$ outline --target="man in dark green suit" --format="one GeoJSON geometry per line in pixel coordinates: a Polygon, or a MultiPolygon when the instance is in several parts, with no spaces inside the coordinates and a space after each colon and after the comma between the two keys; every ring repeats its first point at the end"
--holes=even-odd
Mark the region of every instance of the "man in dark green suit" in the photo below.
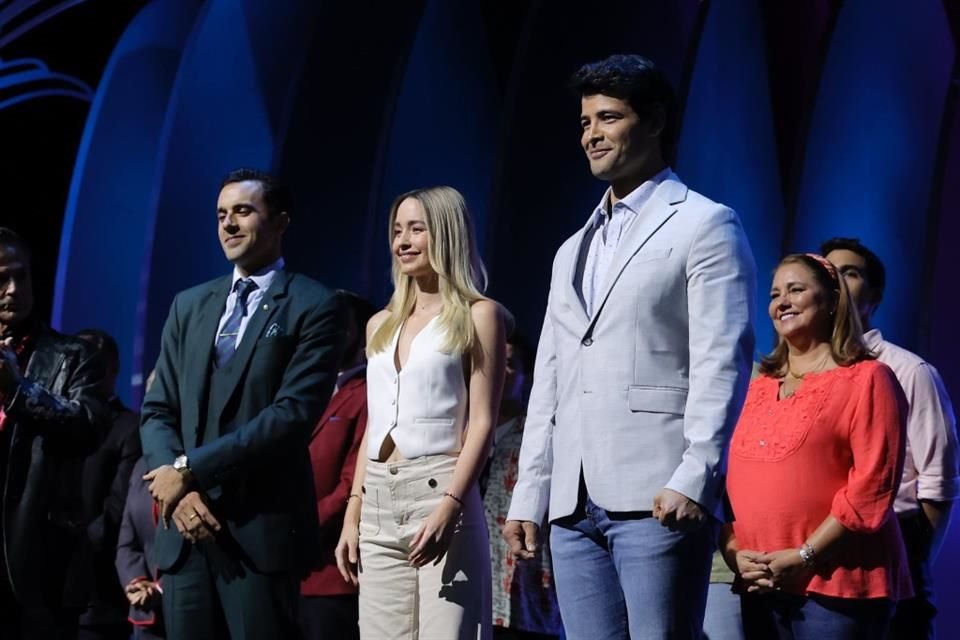
{"type": "Polygon", "coordinates": [[[233,274],[177,294],[164,329],[155,382],[143,402],[141,429],[144,454],[150,472],[144,477],[158,506],[159,524],[153,553],[162,575],[164,617],[168,636],[180,640],[219,638],[296,638],[297,583],[306,566],[305,555],[317,525],[307,441],[332,392],[338,363],[340,334],[334,293],[311,279],[283,270],[282,237],[289,224],[292,201],[289,192],[267,173],[243,169],[232,172],[223,183],[217,205],[219,238],[227,259],[235,265],[233,274]]]}

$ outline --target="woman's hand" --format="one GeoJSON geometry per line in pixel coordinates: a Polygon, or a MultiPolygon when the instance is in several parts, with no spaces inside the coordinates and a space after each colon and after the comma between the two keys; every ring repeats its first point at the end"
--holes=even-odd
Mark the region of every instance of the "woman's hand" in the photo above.
{"type": "Polygon", "coordinates": [[[338,569],[345,581],[355,586],[359,584],[358,578],[359,562],[359,524],[345,520],[338,543],[335,549],[335,555],[338,569]]]}
{"type": "Polygon", "coordinates": [[[410,553],[408,557],[410,565],[419,568],[432,561],[437,565],[446,553],[461,512],[461,505],[455,500],[449,496],[445,496],[436,508],[421,525],[410,544],[410,553]]]}
{"type": "Polygon", "coordinates": [[[777,590],[808,578],[812,572],[812,568],[804,564],[798,548],[789,548],[761,555],[757,560],[761,563],[766,564],[769,569],[769,575],[756,582],[758,590],[777,590]]]}
{"type": "Polygon", "coordinates": [[[742,580],[747,587],[748,592],[753,592],[761,590],[758,586],[758,581],[769,579],[770,575],[770,570],[768,564],[762,560],[766,554],[762,552],[751,550],[741,550],[736,552],[735,558],[736,566],[736,570],[742,580]]]}

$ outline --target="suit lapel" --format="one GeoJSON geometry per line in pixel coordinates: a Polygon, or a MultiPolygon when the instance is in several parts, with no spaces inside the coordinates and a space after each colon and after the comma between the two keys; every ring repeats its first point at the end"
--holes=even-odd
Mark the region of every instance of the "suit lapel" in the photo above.
{"type": "Polygon", "coordinates": [[[590,327],[594,326],[616,282],[630,261],[649,239],[677,210],[677,205],[686,199],[687,188],[672,174],[664,180],[638,214],[638,217],[630,227],[616,250],[597,303],[590,327]]]}
{"type": "Polygon", "coordinates": [[[206,419],[204,401],[208,393],[209,385],[209,374],[212,370],[211,366],[218,327],[225,308],[232,281],[232,275],[215,280],[201,300],[196,320],[196,340],[190,340],[190,345],[188,349],[186,370],[188,378],[186,388],[194,391],[190,400],[200,432],[196,430],[188,430],[183,433],[184,445],[188,450],[197,446],[202,440],[202,433],[206,419]]]}
{"type": "Polygon", "coordinates": [[[579,320],[586,324],[589,320],[582,296],[582,282],[577,282],[578,274],[582,279],[582,273],[579,273],[579,266],[583,261],[583,256],[590,249],[586,241],[593,225],[593,217],[592,213],[585,226],[577,234],[564,282],[563,293],[568,297],[568,306],[574,310],[579,320]]]}
{"type": "Polygon", "coordinates": [[[243,335],[234,355],[226,364],[220,372],[227,378],[223,382],[222,388],[230,391],[214,399],[216,415],[220,415],[224,407],[237,389],[258,342],[261,337],[268,322],[274,315],[279,305],[279,300],[287,295],[287,287],[291,276],[286,271],[278,271],[271,285],[252,314],[244,330],[243,335]]]}

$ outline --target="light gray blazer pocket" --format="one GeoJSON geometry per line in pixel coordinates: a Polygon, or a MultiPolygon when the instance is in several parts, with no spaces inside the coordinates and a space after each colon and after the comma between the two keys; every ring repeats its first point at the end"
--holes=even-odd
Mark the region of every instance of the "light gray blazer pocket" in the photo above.
{"type": "Polygon", "coordinates": [[[627,395],[628,407],[632,412],[644,412],[683,415],[685,411],[688,389],[671,387],[629,386],[627,395]]]}
{"type": "Polygon", "coordinates": [[[642,249],[633,257],[632,262],[643,262],[667,258],[669,257],[672,251],[671,246],[666,248],[658,248],[642,249]]]}

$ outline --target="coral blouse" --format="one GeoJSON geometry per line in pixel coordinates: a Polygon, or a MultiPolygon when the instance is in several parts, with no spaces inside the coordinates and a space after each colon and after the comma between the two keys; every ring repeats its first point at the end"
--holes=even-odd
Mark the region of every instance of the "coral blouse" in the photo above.
{"type": "Polygon", "coordinates": [[[872,359],[807,376],[793,396],[778,400],[780,379],[760,376],[752,382],[730,445],[727,487],[735,518],[734,531],[739,549],[769,552],[787,548],[799,548],[830,514],[851,532],[829,553],[818,559],[817,570],[808,583],[785,586],[784,590],[803,595],[811,593],[843,598],[888,598],[896,601],[913,594],[902,538],[893,508],[904,463],[906,400],[890,368],[872,359]]]}

